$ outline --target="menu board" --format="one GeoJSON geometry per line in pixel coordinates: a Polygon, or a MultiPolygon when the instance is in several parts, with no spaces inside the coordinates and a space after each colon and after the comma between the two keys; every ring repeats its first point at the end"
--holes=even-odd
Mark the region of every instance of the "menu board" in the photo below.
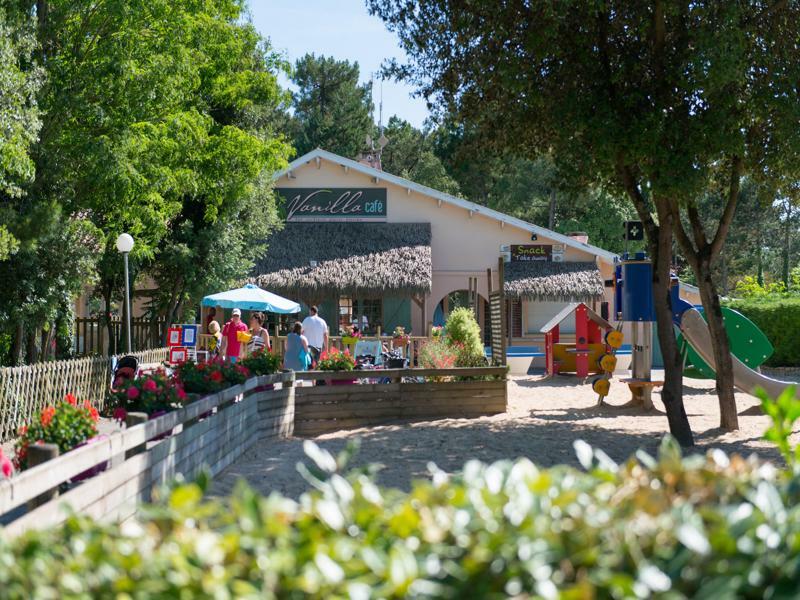
{"type": "Polygon", "coordinates": [[[553,246],[550,244],[532,244],[528,245],[510,245],[511,262],[551,261],[553,253],[553,246]]]}

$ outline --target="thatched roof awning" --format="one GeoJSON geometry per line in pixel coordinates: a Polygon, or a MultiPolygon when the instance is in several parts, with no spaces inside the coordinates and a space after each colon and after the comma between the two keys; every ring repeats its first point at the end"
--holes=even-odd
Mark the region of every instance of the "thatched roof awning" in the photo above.
{"type": "Polygon", "coordinates": [[[286,223],[283,229],[270,237],[267,254],[257,263],[252,281],[261,287],[280,294],[306,299],[345,295],[366,296],[396,295],[409,297],[430,292],[432,283],[431,242],[431,229],[429,223],[354,223],[331,222],[327,223],[286,223]]]}
{"type": "Polygon", "coordinates": [[[559,262],[531,261],[529,262],[510,262],[505,265],[505,277],[504,290],[508,297],[530,300],[576,302],[585,302],[598,299],[604,295],[604,284],[598,268],[594,262],[559,262]]]}

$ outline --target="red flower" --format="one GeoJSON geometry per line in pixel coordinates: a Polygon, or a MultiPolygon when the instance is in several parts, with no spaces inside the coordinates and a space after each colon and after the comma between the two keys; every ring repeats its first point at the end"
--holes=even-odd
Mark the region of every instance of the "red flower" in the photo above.
{"type": "Polygon", "coordinates": [[[119,407],[121,408],[116,408],[113,414],[113,418],[118,421],[121,422],[125,421],[127,416],[127,411],[123,408],[119,407]]]}
{"type": "Polygon", "coordinates": [[[152,379],[149,379],[144,382],[143,387],[144,391],[155,391],[158,387],[156,382],[152,379]]]}
{"type": "Polygon", "coordinates": [[[73,394],[69,393],[65,396],[66,403],[67,402],[73,406],[77,406],[77,399],[73,394]]]}
{"type": "Polygon", "coordinates": [[[177,389],[177,397],[181,400],[185,400],[187,396],[183,388],[179,387],[177,389]]]}
{"type": "Polygon", "coordinates": [[[133,386],[132,386],[127,389],[127,397],[132,400],[133,400],[139,397],[140,393],[139,389],[133,386]]]}
{"type": "Polygon", "coordinates": [[[27,435],[28,427],[27,425],[23,425],[19,427],[18,433],[20,437],[27,435]]]}
{"type": "Polygon", "coordinates": [[[99,413],[97,409],[89,404],[87,400],[85,405],[85,409],[89,412],[90,417],[96,422],[99,420],[99,413]]]}
{"type": "Polygon", "coordinates": [[[321,359],[319,360],[324,360],[328,359],[329,355],[328,351],[322,351],[319,358],[321,359]]]}
{"type": "Polygon", "coordinates": [[[219,371],[215,371],[210,375],[210,379],[215,382],[220,382],[223,380],[223,376],[221,372],[219,371]]]}
{"type": "Polygon", "coordinates": [[[42,412],[40,417],[41,423],[44,427],[48,427],[52,419],[56,412],[55,408],[51,406],[47,406],[42,412]]]}

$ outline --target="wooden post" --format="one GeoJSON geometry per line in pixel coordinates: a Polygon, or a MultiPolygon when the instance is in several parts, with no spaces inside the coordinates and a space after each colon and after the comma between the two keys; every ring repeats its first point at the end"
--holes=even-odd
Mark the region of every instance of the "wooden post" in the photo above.
{"type": "Polygon", "coordinates": [[[427,326],[427,294],[423,294],[421,298],[421,321],[423,328],[423,333],[427,338],[430,334],[430,330],[427,326]]]}
{"type": "MultiPolygon", "coordinates": [[[[126,415],[126,427],[129,428],[139,424],[146,423],[149,419],[148,413],[138,412],[131,412],[126,415]]],[[[125,458],[128,459],[144,451],[146,447],[146,442],[138,446],[130,449],[126,451],[125,458]]]]}
{"type": "Polygon", "coordinates": [[[589,348],[589,338],[587,306],[583,304],[579,304],[575,311],[575,330],[576,370],[577,376],[584,378],[588,376],[589,366],[588,362],[589,348]]]}
{"type": "MultiPolygon", "coordinates": [[[[34,444],[29,446],[27,455],[29,467],[33,467],[44,463],[59,456],[59,447],[54,444],[34,444]]],[[[58,485],[50,490],[41,494],[28,502],[28,510],[30,511],[39,506],[44,504],[58,496],[58,485]]]]}

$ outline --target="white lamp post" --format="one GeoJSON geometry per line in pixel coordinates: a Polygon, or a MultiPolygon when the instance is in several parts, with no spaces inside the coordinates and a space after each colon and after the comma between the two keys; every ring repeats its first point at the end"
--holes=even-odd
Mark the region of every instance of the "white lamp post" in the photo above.
{"type": "Polygon", "coordinates": [[[130,302],[129,277],[128,260],[128,255],[134,247],[134,242],[133,237],[126,233],[121,233],[116,240],[116,248],[123,255],[124,265],[125,291],[126,328],[127,353],[130,354],[132,352],[131,339],[131,325],[130,302]]]}

